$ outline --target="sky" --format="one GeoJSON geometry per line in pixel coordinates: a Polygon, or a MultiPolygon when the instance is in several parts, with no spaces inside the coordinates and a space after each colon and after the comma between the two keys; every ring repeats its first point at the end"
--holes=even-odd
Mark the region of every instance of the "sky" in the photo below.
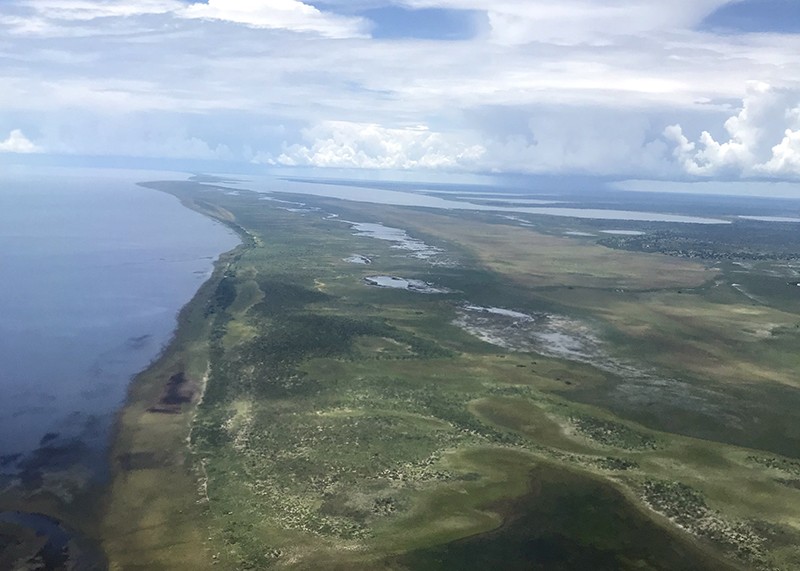
{"type": "Polygon", "coordinates": [[[306,0],[0,0],[0,158],[6,162],[25,157],[124,157],[141,161],[202,161],[269,169],[306,167],[420,172],[584,175],[667,180],[727,181],[800,180],[800,5],[791,0],[306,0]]]}

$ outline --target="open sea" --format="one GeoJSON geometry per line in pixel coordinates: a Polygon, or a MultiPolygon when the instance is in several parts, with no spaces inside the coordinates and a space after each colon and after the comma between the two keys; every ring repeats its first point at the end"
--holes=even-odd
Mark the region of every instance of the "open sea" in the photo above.
{"type": "Polygon", "coordinates": [[[53,463],[45,469],[83,469],[91,479],[105,475],[105,455],[116,412],[124,402],[130,379],[157,356],[172,335],[179,310],[211,274],[216,257],[238,245],[238,238],[227,228],[181,205],[173,196],[136,186],[136,181],[186,179],[185,175],[139,171],[68,169],[45,171],[13,168],[0,171],[0,474],[30,473],[53,463]]]}

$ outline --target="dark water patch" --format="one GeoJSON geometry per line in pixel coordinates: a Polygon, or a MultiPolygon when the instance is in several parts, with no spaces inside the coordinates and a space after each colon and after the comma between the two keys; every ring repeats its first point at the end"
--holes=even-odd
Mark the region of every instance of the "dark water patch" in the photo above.
{"type": "Polygon", "coordinates": [[[435,547],[411,552],[398,558],[396,562],[409,569],[429,571],[502,569],[506,571],[572,571],[576,570],[619,571],[646,569],[664,571],[722,571],[736,568],[708,554],[691,541],[661,527],[636,508],[616,489],[596,479],[550,467],[538,467],[532,472],[530,492],[526,496],[497,505],[504,518],[503,526],[494,531],[435,547]]]}
{"type": "Polygon", "coordinates": [[[49,432],[44,435],[40,441],[40,446],[44,446],[53,440],[54,440],[60,435],[57,433],[53,432],[49,432]]]}
{"type": "Polygon", "coordinates": [[[80,465],[89,466],[98,461],[93,452],[81,439],[74,438],[65,440],[52,440],[41,446],[31,453],[25,456],[16,464],[17,470],[16,476],[24,488],[31,490],[38,489],[43,485],[46,474],[53,472],[62,472],[80,465]]]}
{"type": "Polygon", "coordinates": [[[161,468],[168,464],[167,459],[160,457],[154,453],[148,452],[137,452],[135,453],[127,453],[119,455],[116,459],[118,465],[122,471],[128,472],[140,470],[154,469],[161,468]]]}
{"type": "Polygon", "coordinates": [[[107,563],[100,551],[53,518],[40,514],[15,511],[0,512],[0,567],[5,569],[47,571],[98,571],[107,569],[107,563]]]}
{"type": "Polygon", "coordinates": [[[166,384],[159,398],[158,403],[148,409],[148,412],[177,414],[181,412],[182,405],[191,403],[194,399],[199,390],[198,384],[187,377],[183,371],[173,374],[166,384]]]}
{"type": "Polygon", "coordinates": [[[22,453],[16,453],[14,454],[9,454],[0,456],[0,468],[4,468],[8,466],[12,466],[16,464],[18,460],[22,457],[22,453]]]}
{"type": "Polygon", "coordinates": [[[152,338],[152,334],[145,334],[143,335],[136,336],[130,337],[127,341],[127,347],[133,350],[138,350],[146,348],[152,338]]]}

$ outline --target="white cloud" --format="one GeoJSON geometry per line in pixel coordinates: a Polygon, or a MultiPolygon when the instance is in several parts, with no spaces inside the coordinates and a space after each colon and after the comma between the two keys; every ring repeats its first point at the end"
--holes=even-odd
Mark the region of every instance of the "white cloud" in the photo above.
{"type": "Polygon", "coordinates": [[[53,19],[86,21],[98,18],[113,17],[127,17],[151,14],[164,14],[181,8],[183,4],[176,0],[34,0],[23,3],[34,10],[42,16],[53,19]]]}
{"type": "Polygon", "coordinates": [[[500,43],[511,44],[521,44],[531,42],[554,41],[571,43],[602,40],[612,36],[631,36],[659,31],[692,28],[719,7],[739,0],[673,0],[660,2],[651,0],[549,0],[403,0],[405,5],[417,8],[430,7],[483,11],[487,14],[492,39],[500,43]]]}
{"type": "Polygon", "coordinates": [[[327,121],[303,131],[303,136],[309,143],[305,145],[297,144],[287,147],[282,154],[269,162],[287,166],[299,165],[321,167],[381,169],[405,170],[410,169],[459,169],[473,167],[485,151],[480,145],[463,142],[459,136],[433,132],[424,126],[409,128],[387,128],[380,125],[337,121],[327,121]]]}
{"type": "Polygon", "coordinates": [[[696,29],[707,14],[730,0],[412,0],[89,0],[0,0],[0,125],[21,126],[37,134],[36,142],[52,152],[144,156],[224,157],[273,163],[382,168],[424,168],[674,176],[790,176],[797,171],[800,119],[790,114],[799,104],[790,94],[800,92],[800,34],[721,34],[696,29]],[[368,22],[353,16],[353,3],[371,8],[392,5],[478,10],[491,25],[470,39],[460,41],[370,38],[368,22]],[[744,85],[753,77],[775,87],[764,92],[744,85]],[[396,127],[416,124],[430,125],[428,132],[396,127]],[[156,118],[144,127],[136,121],[142,117],[156,118]]]}
{"type": "Polygon", "coordinates": [[[6,140],[0,142],[0,152],[9,153],[18,153],[23,154],[41,152],[41,149],[27,138],[20,129],[13,129],[6,140]]]}
{"type": "Polygon", "coordinates": [[[52,24],[48,24],[40,18],[65,21],[88,21],[100,18],[127,18],[149,15],[171,15],[178,18],[225,21],[257,28],[283,29],[301,32],[312,32],[333,38],[368,37],[368,23],[362,18],[342,16],[322,11],[315,7],[297,0],[212,0],[189,3],[173,0],[32,0],[24,4],[40,16],[29,20],[17,17],[6,17],[5,22],[15,25],[15,31],[20,32],[27,30],[32,32],[52,30],[52,24]]]}
{"type": "Polygon", "coordinates": [[[305,32],[315,32],[331,38],[368,37],[366,21],[360,18],[341,16],[323,12],[315,7],[296,0],[208,0],[208,3],[194,3],[175,13],[180,17],[219,20],[243,24],[258,28],[283,29],[305,32]]]}
{"type": "Polygon", "coordinates": [[[792,91],[775,89],[767,84],[752,82],[749,86],[740,111],[726,120],[723,127],[729,139],[719,141],[708,131],[703,131],[696,142],[690,142],[680,125],[669,126],[664,133],[665,138],[674,144],[673,154],[685,172],[692,175],[705,176],[725,175],[730,176],[779,175],[800,175],[800,94],[792,91]]]}
{"type": "Polygon", "coordinates": [[[772,158],[767,162],[757,167],[756,170],[773,175],[789,175],[800,176],[800,129],[795,130],[787,129],[783,140],[777,145],[772,148],[772,158]]]}

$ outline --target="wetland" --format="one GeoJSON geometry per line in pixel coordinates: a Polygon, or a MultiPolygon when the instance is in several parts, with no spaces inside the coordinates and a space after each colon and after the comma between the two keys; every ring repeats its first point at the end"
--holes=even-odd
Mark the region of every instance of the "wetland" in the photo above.
{"type": "MultiPolygon", "coordinates": [[[[491,202],[492,194],[480,189],[434,189],[420,202],[395,188],[382,204],[354,197],[359,188],[296,182],[264,190],[248,183],[196,178],[143,184],[226,226],[241,244],[220,257],[191,302],[181,311],[173,340],[132,384],[109,451],[109,485],[94,491],[96,524],[88,525],[73,502],[38,511],[99,547],[111,568],[426,570],[431,569],[698,569],[790,571],[800,566],[799,398],[797,378],[800,313],[796,267],[778,258],[695,259],[675,251],[648,251],[646,240],[705,244],[731,256],[748,245],[729,228],[741,227],[759,238],[759,248],[780,242],[787,223],[729,219],[705,210],[703,218],[728,224],[706,224],[642,216],[618,219],[551,216],[529,209],[522,196],[496,202],[521,204],[511,217],[504,210],[451,208],[450,192],[491,202]]],[[[574,198],[542,197],[562,209],[574,198]]]]}

